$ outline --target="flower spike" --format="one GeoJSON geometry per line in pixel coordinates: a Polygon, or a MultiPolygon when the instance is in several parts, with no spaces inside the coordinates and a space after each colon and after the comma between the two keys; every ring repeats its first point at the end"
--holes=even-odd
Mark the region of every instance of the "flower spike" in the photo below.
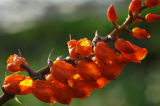
{"type": "Polygon", "coordinates": [[[45,67],[36,71],[36,72],[31,69],[25,59],[21,55],[19,56],[15,54],[10,56],[7,61],[7,69],[12,72],[17,73],[17,72],[26,70],[26,71],[30,75],[26,77],[22,75],[10,75],[5,77],[4,84],[2,87],[3,93],[0,99],[0,105],[2,105],[7,101],[11,99],[16,95],[25,95],[31,93],[38,99],[43,102],[53,104],[56,102],[63,104],[69,104],[75,98],[84,99],[91,94],[94,89],[100,89],[113,80],[115,80],[121,73],[124,66],[130,62],[134,62],[139,63],[144,59],[148,52],[147,49],[139,47],[135,45],[130,42],[120,38],[120,35],[125,32],[131,34],[135,37],[139,39],[146,38],[150,38],[150,34],[144,29],[137,27],[133,28],[131,32],[129,29],[129,25],[133,23],[142,21],[153,22],[160,21],[160,15],[153,14],[149,13],[144,18],[141,14],[142,10],[160,5],[160,0],[146,0],[144,5],[141,0],[132,0],[129,6],[129,14],[125,21],[120,25],[116,24],[118,17],[115,9],[113,5],[108,8],[107,17],[108,19],[113,25],[115,27],[113,31],[106,36],[99,36],[96,30],[95,36],[92,42],[86,38],[78,40],[73,40],[70,35],[70,41],[67,42],[69,52],[69,56],[65,57],[66,58],[61,58],[62,56],[57,57],[57,58],[53,63],[50,59],[51,52],[48,58],[48,62],[49,64],[45,67]],[[108,43],[109,41],[113,43],[115,47],[111,47],[108,43]]]}

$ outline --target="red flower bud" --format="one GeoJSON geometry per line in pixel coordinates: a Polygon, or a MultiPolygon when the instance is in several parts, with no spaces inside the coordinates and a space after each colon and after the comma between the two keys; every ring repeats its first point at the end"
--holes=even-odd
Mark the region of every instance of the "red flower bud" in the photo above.
{"type": "Polygon", "coordinates": [[[132,35],[137,38],[139,39],[146,38],[150,38],[150,34],[146,32],[148,31],[144,30],[146,29],[142,29],[138,27],[136,27],[132,29],[132,35]]]}
{"type": "Polygon", "coordinates": [[[143,60],[148,52],[147,49],[139,47],[135,45],[134,45],[128,41],[126,41],[123,39],[118,39],[116,43],[115,44],[115,48],[121,52],[124,57],[125,57],[129,60],[133,62],[135,62],[140,63],[141,61],[142,60],[143,60]]]}
{"type": "Polygon", "coordinates": [[[114,22],[118,20],[118,18],[117,14],[113,5],[109,5],[111,6],[108,8],[107,16],[109,21],[114,22]]]}
{"type": "Polygon", "coordinates": [[[150,8],[154,7],[158,5],[160,1],[158,0],[145,0],[145,7],[146,5],[149,9],[150,8]]]}
{"type": "Polygon", "coordinates": [[[136,13],[140,10],[141,6],[142,0],[132,0],[129,6],[129,11],[133,13],[136,13]]]}
{"type": "Polygon", "coordinates": [[[147,22],[153,22],[160,21],[160,15],[154,14],[149,13],[149,14],[146,15],[145,18],[147,22]]]}

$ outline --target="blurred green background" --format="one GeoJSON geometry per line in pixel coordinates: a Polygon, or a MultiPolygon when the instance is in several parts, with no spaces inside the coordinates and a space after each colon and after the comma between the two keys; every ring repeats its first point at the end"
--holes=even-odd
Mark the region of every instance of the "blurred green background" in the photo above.
{"type": "MultiPolygon", "coordinates": [[[[110,33],[113,29],[112,24],[108,21],[106,17],[106,13],[107,9],[110,4],[114,4],[118,15],[119,19],[117,23],[122,24],[125,19],[128,15],[128,7],[130,0],[43,0],[13,0],[15,1],[7,0],[2,0],[0,3],[0,71],[0,79],[2,84],[6,74],[12,74],[6,70],[6,61],[9,55],[14,54],[18,54],[17,48],[21,50],[22,54],[27,60],[29,63],[31,68],[35,70],[39,69],[46,65],[48,56],[52,48],[54,48],[54,51],[51,57],[52,60],[55,60],[57,56],[64,56],[64,57],[68,55],[67,45],[66,43],[69,39],[69,34],[71,34],[73,39],[79,39],[85,37],[89,38],[91,41],[94,36],[96,29],[100,35],[106,35],[110,33]]],[[[95,90],[91,95],[84,100],[74,99],[69,106],[160,106],[160,48],[160,22],[152,23],[141,22],[133,24],[129,27],[131,29],[136,26],[146,29],[151,35],[151,39],[143,39],[139,40],[125,33],[120,36],[124,38],[139,46],[147,48],[149,52],[146,58],[142,62],[141,64],[129,63],[123,70],[122,74],[115,80],[111,82],[103,88],[99,90],[95,90]]],[[[44,103],[38,100],[31,94],[24,96],[16,96],[22,103],[22,104],[17,103],[15,100],[11,100],[3,106],[33,106],[31,105],[40,106],[50,106],[50,104],[44,103]]],[[[146,9],[142,14],[144,15],[149,12],[154,13],[160,14],[160,7],[156,7],[151,9],[146,9]]],[[[61,104],[57,103],[53,106],[64,106],[61,104]]]]}

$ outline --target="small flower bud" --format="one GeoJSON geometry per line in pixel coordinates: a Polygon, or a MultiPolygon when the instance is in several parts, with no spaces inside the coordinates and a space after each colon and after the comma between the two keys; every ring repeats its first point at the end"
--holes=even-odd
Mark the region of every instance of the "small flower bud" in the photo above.
{"type": "Polygon", "coordinates": [[[113,5],[109,5],[111,6],[108,8],[107,16],[109,21],[114,22],[118,20],[118,18],[117,14],[113,5]]]}
{"type": "Polygon", "coordinates": [[[139,39],[146,38],[150,38],[150,34],[146,32],[148,31],[144,30],[146,29],[142,29],[138,27],[136,27],[132,29],[132,35],[137,38],[139,39]]]}
{"type": "Polygon", "coordinates": [[[135,13],[139,11],[141,7],[142,0],[132,0],[129,6],[129,11],[133,13],[135,13]]]}
{"type": "Polygon", "coordinates": [[[160,15],[154,14],[149,13],[149,14],[146,15],[145,18],[147,22],[153,22],[160,21],[160,15]]]}
{"type": "Polygon", "coordinates": [[[159,4],[159,0],[145,0],[145,6],[148,6],[146,7],[151,8],[157,6],[159,4]]]}

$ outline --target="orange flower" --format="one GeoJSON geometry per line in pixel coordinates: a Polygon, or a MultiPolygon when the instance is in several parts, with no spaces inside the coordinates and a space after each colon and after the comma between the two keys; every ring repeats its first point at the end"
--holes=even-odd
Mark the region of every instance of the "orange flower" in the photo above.
{"type": "Polygon", "coordinates": [[[136,27],[132,29],[132,35],[137,38],[139,39],[146,38],[150,38],[150,34],[146,32],[148,31],[144,30],[146,29],[142,29],[138,27],[136,27]]]}
{"type": "Polygon", "coordinates": [[[119,76],[121,71],[122,71],[123,66],[129,62],[129,61],[120,54],[116,52],[105,43],[103,42],[99,42],[95,48],[94,52],[95,54],[94,62],[98,65],[99,65],[100,71],[101,69],[102,76],[109,80],[113,80],[118,76],[119,76]]]}
{"type": "Polygon", "coordinates": [[[24,71],[25,69],[20,67],[20,64],[21,66],[22,62],[24,62],[24,64],[28,66],[28,64],[25,59],[25,58],[17,56],[19,55],[14,54],[15,55],[10,55],[10,56],[7,61],[7,70],[11,71],[12,72],[16,73],[20,71],[24,71]]]}
{"type": "Polygon", "coordinates": [[[117,52],[115,51],[111,48],[104,42],[98,42],[97,45],[94,50],[95,58],[96,60],[94,61],[97,61],[103,64],[112,64],[113,62],[128,63],[128,60],[127,60],[121,55],[117,52]]]}
{"type": "Polygon", "coordinates": [[[118,20],[118,18],[117,14],[113,5],[109,5],[111,6],[108,8],[107,16],[109,21],[114,22],[118,20]]]}
{"type": "Polygon", "coordinates": [[[82,58],[90,56],[92,52],[92,45],[91,41],[86,38],[82,38],[84,39],[80,39],[77,44],[76,47],[76,52],[75,50],[76,54],[77,54],[79,55],[77,56],[82,58]]]}
{"type": "Polygon", "coordinates": [[[129,11],[133,13],[137,13],[140,9],[141,8],[142,0],[132,0],[129,6],[129,11]]]}
{"type": "Polygon", "coordinates": [[[54,92],[52,86],[51,82],[40,80],[38,80],[34,82],[33,85],[32,92],[35,97],[41,101],[48,103],[54,104],[56,101],[54,97],[53,98],[53,94],[55,91],[54,92]]]}
{"type": "Polygon", "coordinates": [[[22,75],[10,75],[5,78],[3,87],[6,92],[11,94],[24,95],[28,94],[32,92],[32,85],[33,81],[30,77],[26,77],[22,75]]]}
{"type": "Polygon", "coordinates": [[[148,6],[146,7],[151,8],[157,6],[159,4],[159,0],[145,0],[145,6],[148,6]]]}
{"type": "Polygon", "coordinates": [[[92,49],[92,45],[91,41],[86,38],[82,38],[84,39],[80,39],[79,41],[75,40],[71,40],[68,42],[67,42],[70,55],[73,59],[75,59],[87,57],[91,55],[92,49]]]}
{"type": "Polygon", "coordinates": [[[69,86],[72,88],[74,97],[84,99],[91,94],[92,90],[93,91],[89,84],[85,81],[83,79],[79,74],[74,74],[70,80],[69,81],[69,86]]]}
{"type": "Polygon", "coordinates": [[[67,84],[68,83],[68,79],[74,74],[75,70],[75,68],[70,64],[64,61],[56,60],[53,65],[50,69],[51,74],[55,77],[55,79],[61,82],[62,83],[67,84]]]}
{"type": "Polygon", "coordinates": [[[36,84],[36,86],[33,86],[36,88],[33,88],[34,90],[33,94],[39,99],[44,102],[50,103],[59,102],[63,104],[69,104],[73,98],[73,95],[72,88],[71,88],[66,84],[61,83],[57,80],[54,78],[52,74],[50,74],[50,75],[46,77],[46,80],[48,81],[41,81],[35,82],[36,84]]]}
{"type": "Polygon", "coordinates": [[[69,40],[71,41],[67,42],[70,56],[71,57],[74,59],[77,59],[78,57],[75,51],[76,47],[76,46],[78,42],[77,40],[69,40]]]}
{"type": "Polygon", "coordinates": [[[146,15],[145,18],[147,22],[153,22],[160,21],[160,15],[154,14],[149,13],[149,14],[146,15]]]}
{"type": "Polygon", "coordinates": [[[124,39],[118,39],[116,43],[115,44],[115,48],[121,52],[124,56],[125,57],[131,61],[134,62],[140,63],[141,61],[142,60],[143,60],[148,52],[147,49],[139,47],[130,43],[129,41],[125,41],[124,39]]]}
{"type": "Polygon", "coordinates": [[[101,75],[100,71],[96,64],[92,62],[87,62],[82,60],[78,62],[76,69],[77,72],[81,75],[84,80],[89,81],[94,81],[98,79],[101,75]]]}
{"type": "Polygon", "coordinates": [[[122,70],[125,65],[124,63],[117,63],[115,62],[111,64],[106,64],[108,65],[104,64],[100,64],[100,68],[102,73],[102,76],[109,80],[115,80],[117,76],[118,77],[119,76],[122,70]]]}
{"type": "Polygon", "coordinates": [[[70,85],[63,84],[55,80],[54,80],[50,83],[52,83],[52,91],[54,92],[53,95],[53,96],[57,102],[59,102],[63,104],[69,104],[73,98],[74,97],[72,88],[70,87],[68,86],[70,85]]]}

